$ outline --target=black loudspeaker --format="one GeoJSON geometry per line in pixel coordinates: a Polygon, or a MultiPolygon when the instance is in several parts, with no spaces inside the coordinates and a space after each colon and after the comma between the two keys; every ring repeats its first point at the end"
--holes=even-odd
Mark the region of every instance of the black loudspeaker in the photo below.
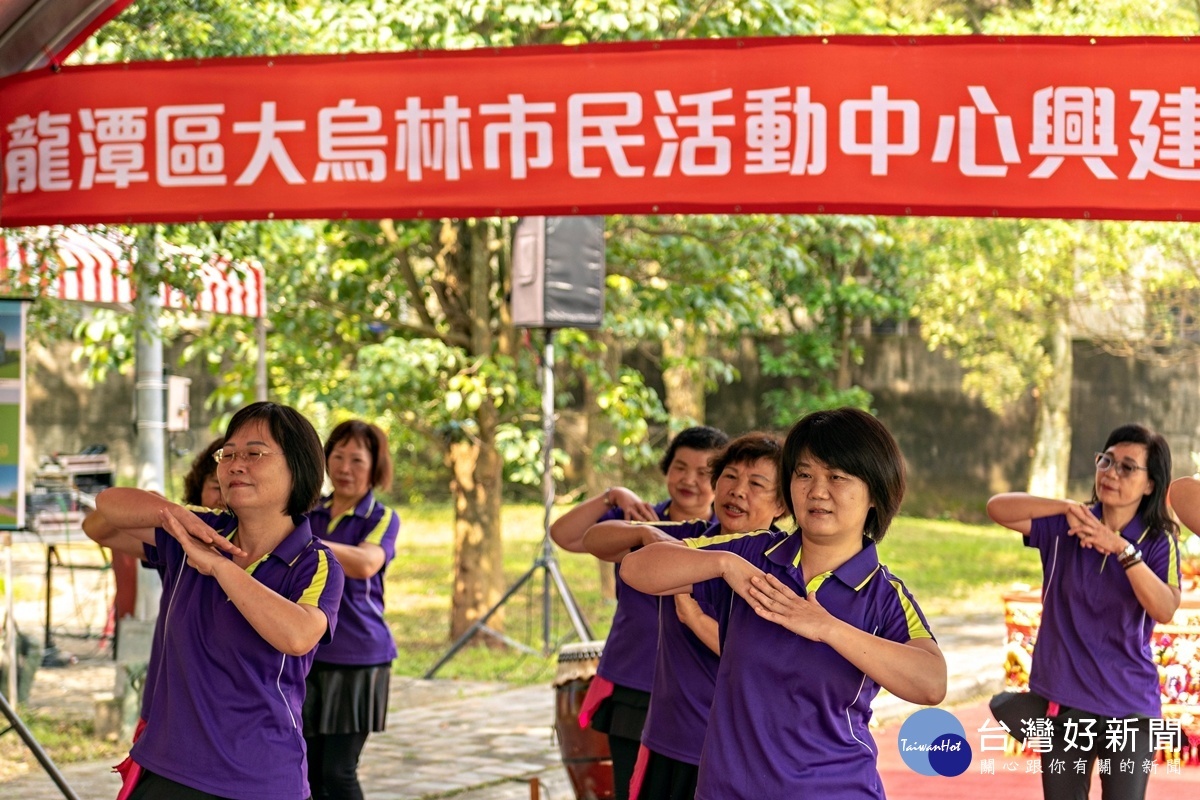
{"type": "Polygon", "coordinates": [[[605,268],[604,218],[599,216],[573,216],[541,217],[521,217],[515,228],[513,238],[511,307],[514,326],[530,328],[598,328],[602,324],[605,268]]]}

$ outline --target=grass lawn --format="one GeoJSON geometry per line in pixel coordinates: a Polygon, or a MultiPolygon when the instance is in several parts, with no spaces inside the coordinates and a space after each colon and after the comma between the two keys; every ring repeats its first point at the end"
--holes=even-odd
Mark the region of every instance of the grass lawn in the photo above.
{"type": "MultiPolygon", "coordinates": [[[[1035,552],[1022,546],[1020,535],[993,525],[975,525],[944,521],[900,517],[893,525],[881,548],[883,561],[907,584],[928,616],[981,612],[1002,613],[1000,594],[1016,583],[1035,585],[1040,582],[1040,564],[1035,552]]],[[[448,648],[453,516],[448,505],[401,508],[402,524],[395,561],[389,570],[387,585],[388,616],[401,652],[394,669],[401,675],[422,676],[448,648]]],[[[465,647],[438,671],[437,677],[539,683],[552,680],[556,666],[555,653],[546,658],[495,647],[465,647]]],[[[544,511],[541,506],[505,506],[503,519],[506,586],[514,582],[533,564],[541,543],[544,511]]],[[[611,623],[613,605],[601,598],[598,562],[589,556],[556,551],[561,568],[596,638],[604,638],[611,623]]],[[[541,588],[544,571],[540,571],[504,607],[505,633],[540,650],[543,642],[541,588]]],[[[573,640],[571,624],[555,593],[551,613],[552,641],[573,640]]]]}
{"type": "MultiPolygon", "coordinates": [[[[35,739],[57,765],[108,758],[114,765],[123,759],[128,750],[128,745],[100,738],[96,735],[93,721],[71,718],[51,712],[31,714],[21,710],[23,721],[35,739]]],[[[0,786],[5,781],[36,772],[39,768],[36,761],[16,732],[11,730],[7,736],[0,736],[0,786]]],[[[12,797],[1,788],[0,796],[12,797]]],[[[3,720],[4,729],[8,728],[8,720],[3,720]]]]}

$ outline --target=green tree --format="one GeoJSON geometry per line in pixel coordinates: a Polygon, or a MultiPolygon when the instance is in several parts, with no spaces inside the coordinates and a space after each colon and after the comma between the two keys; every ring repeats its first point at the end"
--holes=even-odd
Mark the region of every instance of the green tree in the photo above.
{"type": "Polygon", "coordinates": [[[749,239],[761,223],[749,217],[710,216],[706,217],[617,217],[611,220],[609,250],[608,319],[613,335],[632,345],[654,341],[660,347],[666,406],[675,430],[705,421],[705,394],[720,381],[730,382],[737,377],[731,365],[711,353],[722,343],[734,341],[743,332],[755,329],[763,312],[771,308],[771,300],[755,271],[760,265],[749,239]]]}
{"type": "Polygon", "coordinates": [[[1045,495],[1065,495],[1071,436],[1072,325],[1084,303],[1101,309],[1114,300],[1110,290],[1127,276],[1134,244],[1128,224],[1049,220],[913,220],[913,233],[922,245],[923,260],[915,276],[918,288],[916,315],[930,348],[940,346],[955,354],[965,369],[964,387],[996,412],[1032,392],[1036,409],[1029,491],[1045,495]]]}
{"type": "Polygon", "coordinates": [[[852,382],[851,367],[862,362],[861,336],[868,335],[872,323],[908,320],[910,301],[904,270],[907,254],[905,246],[890,233],[891,222],[874,216],[821,216],[780,218],[775,232],[767,241],[778,242],[774,256],[764,266],[776,307],[779,335],[774,345],[760,348],[764,374],[792,379],[789,387],[769,391],[764,399],[776,425],[785,426],[809,411],[843,405],[869,408],[870,394],[852,382]]]}
{"type": "MultiPolygon", "coordinates": [[[[505,222],[497,220],[448,220],[435,223],[331,223],[319,228],[287,223],[196,226],[191,235],[231,254],[254,253],[268,265],[272,295],[271,386],[276,396],[322,419],[338,408],[377,408],[386,388],[366,379],[384,375],[424,380],[400,401],[442,399],[437,414],[421,414],[421,423],[444,444],[457,512],[453,633],[460,631],[496,598],[501,589],[499,508],[504,448],[514,455],[529,454],[528,440],[505,432],[520,421],[515,402],[531,385],[527,359],[522,359],[505,312],[505,222]],[[433,373],[413,364],[415,342],[443,356],[433,373]]],[[[446,48],[670,37],[785,33],[812,28],[811,11],[799,2],[765,2],[748,9],[738,4],[481,2],[467,6],[412,0],[396,4],[283,2],[243,5],[211,0],[196,3],[142,2],[102,31],[83,60],[108,61],[129,58],[180,58],[301,52],[446,48]]],[[[654,405],[630,374],[599,369],[590,376],[596,398],[636,398],[653,414],[654,405]]],[[[238,359],[215,356],[252,346],[230,320],[213,325],[213,334],[231,336],[232,343],[215,346],[208,336],[188,353],[207,351],[211,363],[238,364],[238,359]]],[[[247,376],[235,366],[227,371],[220,398],[234,403],[245,399],[247,376]]],[[[608,400],[612,421],[631,423],[625,404],[608,400]]],[[[616,441],[633,442],[643,418],[618,430],[616,441]]],[[[413,424],[415,416],[392,414],[413,424]]]]}
{"type": "MultiPolygon", "coordinates": [[[[505,316],[507,232],[504,220],[381,221],[356,223],[247,223],[163,228],[166,239],[181,238],[236,257],[252,255],[267,264],[271,294],[270,383],[276,397],[304,408],[319,421],[347,412],[386,415],[396,432],[417,429],[445,455],[456,506],[456,589],[451,628],[460,630],[500,592],[498,502],[504,469],[516,480],[537,479],[528,457],[537,447],[530,434],[536,353],[525,347],[505,316]]],[[[805,358],[781,358],[769,367],[798,377],[813,397],[845,398],[847,366],[856,356],[855,321],[890,317],[906,304],[895,273],[900,252],[889,239],[893,224],[876,220],[715,218],[618,218],[611,220],[608,332],[591,338],[559,333],[578,383],[612,424],[593,443],[608,457],[646,458],[645,430],[662,411],[635,375],[619,368],[618,351],[649,339],[661,343],[668,373],[667,407],[679,418],[703,419],[703,390],[714,382],[735,377],[728,364],[711,356],[718,345],[760,331],[782,331],[793,337],[789,351],[805,358]]],[[[798,0],[628,3],[624,0],[450,3],[418,0],[400,2],[288,0],[240,5],[227,0],[142,0],[101,31],[81,60],[458,48],[664,38],[867,32],[914,33],[1039,30],[1073,8],[1064,3],[903,2],[886,4],[845,0],[815,6],[798,0]]],[[[248,398],[250,357],[258,347],[244,322],[218,319],[189,352],[225,369],[219,400],[236,405],[248,398]]],[[[1155,3],[1145,17],[1186,19],[1179,4],[1155,3]]],[[[962,258],[970,256],[968,233],[934,230],[962,244],[962,258]]],[[[780,398],[794,414],[808,398],[780,398]]]]}
{"type": "MultiPolygon", "coordinates": [[[[1120,223],[1010,220],[928,220],[911,222],[914,244],[923,250],[923,263],[910,273],[917,287],[920,328],[931,347],[945,346],[965,368],[964,387],[997,411],[1030,392],[1036,404],[1029,489],[1033,493],[1065,496],[1071,439],[1070,392],[1073,373],[1071,308],[1084,296],[1096,308],[1117,303],[1112,290],[1128,281],[1139,247],[1135,229],[1120,223]]],[[[1125,1],[1086,6],[1059,0],[1034,0],[1029,3],[1005,3],[972,18],[975,29],[988,34],[1125,35],[1178,35],[1193,32],[1197,22],[1197,7],[1179,2],[1134,3],[1125,1]]],[[[1170,295],[1164,287],[1180,283],[1165,271],[1157,277],[1161,298],[1170,295]]],[[[1104,334],[1108,343],[1141,339],[1143,331],[1135,330],[1129,338],[1104,334]]],[[[1148,317],[1161,317],[1163,312],[1149,309],[1148,317]]]]}

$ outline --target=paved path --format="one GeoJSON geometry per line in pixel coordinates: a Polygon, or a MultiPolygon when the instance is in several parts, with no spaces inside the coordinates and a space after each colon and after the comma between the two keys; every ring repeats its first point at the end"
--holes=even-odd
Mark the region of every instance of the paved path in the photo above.
{"type": "MultiPolygon", "coordinates": [[[[572,800],[573,794],[562,765],[553,730],[555,694],[548,686],[515,687],[505,684],[437,680],[395,679],[387,732],[369,738],[360,773],[367,797],[381,800],[453,797],[463,800],[525,800],[532,797],[530,781],[538,780],[541,800],[572,800]]],[[[998,614],[932,620],[949,664],[950,684],[946,705],[960,708],[1000,689],[1004,625],[998,614]]],[[[111,687],[112,666],[92,664],[37,672],[33,704],[86,703],[91,696],[82,687],[90,681],[96,691],[111,687]]],[[[112,800],[118,784],[107,763],[90,762],[63,767],[63,774],[81,800],[112,800]]],[[[63,795],[34,763],[29,774],[0,785],[0,796],[17,800],[52,800],[63,795]]],[[[927,780],[880,753],[890,798],[932,796],[927,780]]],[[[877,737],[882,751],[895,748],[895,727],[917,707],[884,694],[874,704],[881,727],[877,737]]],[[[959,784],[965,777],[941,780],[963,797],[959,784]]],[[[1037,797],[1036,781],[1023,780],[1037,797]]],[[[994,788],[1007,776],[992,775],[994,788]]],[[[996,796],[985,790],[982,796],[996,796]]]]}

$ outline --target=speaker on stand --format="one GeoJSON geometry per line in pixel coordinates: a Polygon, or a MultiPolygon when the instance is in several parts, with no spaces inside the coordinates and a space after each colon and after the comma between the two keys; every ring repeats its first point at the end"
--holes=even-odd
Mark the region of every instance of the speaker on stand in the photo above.
{"type": "Polygon", "coordinates": [[[550,535],[551,516],[555,494],[552,464],[554,429],[554,328],[598,328],[602,324],[605,269],[604,217],[586,217],[526,217],[519,220],[513,232],[511,312],[515,327],[542,328],[544,335],[542,377],[543,446],[542,450],[544,518],[543,535],[540,551],[533,564],[480,619],[474,622],[423,676],[429,679],[480,631],[533,654],[537,652],[488,627],[486,622],[541,569],[542,573],[542,655],[549,655],[553,648],[551,625],[551,585],[556,589],[580,641],[592,640],[592,633],[560,569],[550,535]]]}

